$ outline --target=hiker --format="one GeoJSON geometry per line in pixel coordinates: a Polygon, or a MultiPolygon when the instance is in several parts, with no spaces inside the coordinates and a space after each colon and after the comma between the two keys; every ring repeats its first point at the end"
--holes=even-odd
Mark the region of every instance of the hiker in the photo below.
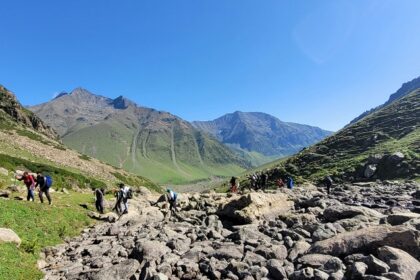
{"type": "Polygon", "coordinates": [[[237,178],[236,177],[232,177],[230,181],[231,187],[230,192],[235,193],[237,192],[237,180],[236,182],[237,178]]]}
{"type": "Polygon", "coordinates": [[[37,174],[35,189],[37,187],[39,187],[39,197],[42,204],[43,202],[43,194],[45,193],[46,196],[50,205],[52,204],[52,200],[50,195],[49,192],[50,186],[51,188],[52,181],[50,176],[44,176],[42,172],[38,171],[37,174]]]}
{"type": "Polygon", "coordinates": [[[121,215],[129,213],[128,212],[128,198],[129,200],[132,196],[131,189],[127,186],[126,186],[122,183],[120,183],[119,186],[120,190],[116,193],[117,201],[116,199],[116,204],[114,208],[115,209],[117,210],[117,213],[121,215]],[[125,207],[123,208],[122,209],[122,204],[125,207]]]}
{"type": "Polygon", "coordinates": [[[332,178],[330,176],[326,176],[324,180],[324,183],[327,189],[327,194],[330,194],[330,192],[333,182],[332,178]]]}
{"type": "Polygon", "coordinates": [[[167,191],[167,195],[170,206],[170,210],[176,212],[177,212],[177,193],[168,188],[167,191]]]}
{"type": "Polygon", "coordinates": [[[265,173],[262,173],[260,178],[261,182],[261,188],[264,190],[265,189],[268,177],[265,173]]]}
{"type": "Polygon", "coordinates": [[[35,181],[32,175],[31,176],[28,172],[24,172],[22,176],[19,179],[18,176],[15,176],[16,179],[23,182],[26,185],[27,189],[27,201],[34,201],[35,196],[34,195],[35,185],[35,181]]]}
{"type": "Polygon", "coordinates": [[[103,188],[99,189],[100,188],[96,189],[94,193],[95,195],[95,205],[97,210],[100,214],[104,214],[104,198],[105,190],[103,188]]]}
{"type": "Polygon", "coordinates": [[[289,189],[293,189],[294,185],[294,182],[292,177],[291,176],[287,176],[287,180],[286,183],[287,181],[287,186],[289,189]]]}
{"type": "Polygon", "coordinates": [[[276,180],[276,184],[278,188],[280,188],[284,187],[284,181],[280,178],[276,180]]]}

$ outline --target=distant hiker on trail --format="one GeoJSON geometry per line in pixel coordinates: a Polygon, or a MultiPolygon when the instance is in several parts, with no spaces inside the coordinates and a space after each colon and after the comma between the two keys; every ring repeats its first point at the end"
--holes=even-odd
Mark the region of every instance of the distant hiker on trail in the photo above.
{"type": "Polygon", "coordinates": [[[268,177],[265,173],[262,173],[260,177],[261,183],[261,188],[264,190],[266,187],[266,185],[268,177]]]}
{"type": "Polygon", "coordinates": [[[102,189],[97,188],[94,193],[95,195],[95,204],[97,211],[101,214],[105,213],[104,212],[104,197],[105,191],[102,187],[102,189]]]}
{"type": "Polygon", "coordinates": [[[34,180],[33,176],[28,173],[29,172],[24,172],[22,176],[19,179],[17,175],[15,178],[20,181],[23,181],[27,188],[27,201],[34,201],[35,180],[34,180]]]}
{"type": "Polygon", "coordinates": [[[39,187],[39,197],[42,204],[43,202],[43,194],[45,193],[50,205],[52,204],[52,200],[50,194],[49,195],[49,190],[52,184],[52,180],[50,176],[44,176],[41,171],[37,172],[36,184],[35,187],[39,187]]]}
{"type": "Polygon", "coordinates": [[[120,215],[127,214],[128,212],[128,199],[132,198],[132,196],[131,189],[127,186],[126,186],[122,183],[120,183],[119,186],[120,190],[116,193],[116,199],[117,197],[116,203],[114,208],[117,212],[120,215]]]}
{"type": "Polygon", "coordinates": [[[276,184],[278,188],[280,188],[284,187],[284,181],[280,178],[276,180],[276,184]]]}
{"type": "Polygon", "coordinates": [[[294,182],[292,177],[291,176],[287,176],[287,180],[286,183],[287,181],[287,186],[289,189],[293,189],[294,185],[294,182]]]}
{"type": "Polygon", "coordinates": [[[238,189],[237,188],[237,179],[236,177],[232,177],[230,181],[231,186],[230,191],[230,192],[235,193],[236,193],[238,189]]]}
{"type": "Polygon", "coordinates": [[[327,193],[330,194],[330,192],[333,182],[332,178],[330,176],[326,176],[324,180],[324,183],[327,189],[327,193]]]}
{"type": "Polygon", "coordinates": [[[170,210],[175,212],[179,211],[177,209],[177,196],[179,196],[175,192],[168,188],[166,191],[167,191],[167,195],[170,206],[170,210]]]}

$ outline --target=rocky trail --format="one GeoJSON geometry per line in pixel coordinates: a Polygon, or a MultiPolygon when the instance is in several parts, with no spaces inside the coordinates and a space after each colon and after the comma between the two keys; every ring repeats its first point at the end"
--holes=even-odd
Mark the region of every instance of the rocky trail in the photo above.
{"type": "Polygon", "coordinates": [[[317,279],[321,280],[336,279],[401,280],[420,279],[420,187],[418,183],[380,182],[337,186],[330,195],[311,185],[297,188],[292,191],[286,189],[273,192],[255,192],[238,195],[231,195],[211,193],[188,193],[180,195],[180,212],[175,215],[171,214],[164,199],[143,190],[131,202],[130,213],[119,218],[112,214],[99,215],[92,213],[92,217],[105,221],[84,231],[79,237],[67,240],[65,244],[44,249],[38,264],[45,274],[45,279],[83,279],[96,280],[119,279],[234,279],[317,279]]]}

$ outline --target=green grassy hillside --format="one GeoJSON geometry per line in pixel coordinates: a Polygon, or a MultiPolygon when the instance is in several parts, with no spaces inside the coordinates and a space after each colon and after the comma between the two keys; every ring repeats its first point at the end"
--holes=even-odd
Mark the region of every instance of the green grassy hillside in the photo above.
{"type": "Polygon", "coordinates": [[[179,184],[207,178],[213,176],[230,176],[244,171],[250,163],[210,136],[197,130],[189,123],[169,113],[139,106],[123,97],[112,99],[93,94],[84,89],[79,88],[68,94],[64,94],[49,102],[29,108],[58,131],[66,145],[83,153],[133,173],[141,175],[160,183],[165,183],[179,184]]]}
{"type": "Polygon", "coordinates": [[[285,174],[290,174],[299,180],[309,180],[316,181],[322,179],[326,175],[332,175],[339,180],[365,180],[364,172],[366,165],[372,163],[377,169],[372,179],[378,178],[383,179],[417,179],[420,175],[419,159],[420,153],[420,130],[419,126],[420,112],[420,89],[418,89],[343,129],[332,136],[309,148],[302,151],[295,156],[268,164],[264,169],[269,171],[272,179],[285,174]],[[400,152],[405,156],[401,161],[393,163],[394,157],[391,155],[396,152],[400,152]],[[382,159],[375,162],[375,156],[382,159]]]}
{"type": "Polygon", "coordinates": [[[226,147],[209,137],[176,119],[171,120],[171,128],[139,127],[121,116],[113,116],[113,117],[90,127],[86,127],[64,136],[63,141],[66,145],[83,153],[106,162],[135,174],[140,174],[160,183],[180,184],[191,181],[208,178],[210,176],[230,176],[244,171],[243,166],[247,166],[247,162],[242,160],[226,147]]]}

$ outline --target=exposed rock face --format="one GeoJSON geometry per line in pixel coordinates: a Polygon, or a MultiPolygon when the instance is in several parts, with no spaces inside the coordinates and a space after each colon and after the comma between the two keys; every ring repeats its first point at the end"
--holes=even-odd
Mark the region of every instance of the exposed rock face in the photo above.
{"type": "Polygon", "coordinates": [[[0,243],[7,243],[5,242],[15,243],[18,247],[21,243],[21,240],[17,234],[12,230],[7,228],[0,228],[0,243]]]}
{"type": "Polygon", "coordinates": [[[0,84],[0,111],[2,111],[18,123],[42,133],[47,136],[54,139],[58,139],[58,136],[54,130],[48,126],[43,123],[43,121],[34,114],[23,107],[17,100],[13,93],[12,93],[2,86],[0,84]]]}
{"type": "MultiPolygon", "coordinates": [[[[149,193],[131,201],[129,214],[117,219],[110,219],[112,214],[92,216],[106,221],[85,231],[82,235],[54,248],[46,248],[39,263],[46,274],[45,279],[242,279],[250,280],[293,279],[415,279],[418,274],[420,231],[420,218],[406,218],[410,214],[419,186],[410,182],[399,187],[398,204],[375,209],[345,204],[347,194],[343,186],[335,188],[330,196],[311,187],[267,193],[260,192],[241,195],[229,195],[212,193],[198,194],[183,194],[179,204],[181,211],[174,215],[167,210],[167,201],[149,193]],[[403,216],[395,226],[387,222],[393,222],[397,214],[403,216]]],[[[366,187],[353,185],[348,191],[357,197],[366,191],[366,187]]],[[[390,199],[393,193],[382,192],[382,197],[390,199]]],[[[376,184],[368,189],[373,191],[384,187],[376,184]]],[[[373,200],[371,207],[377,206],[373,200]]]]}

